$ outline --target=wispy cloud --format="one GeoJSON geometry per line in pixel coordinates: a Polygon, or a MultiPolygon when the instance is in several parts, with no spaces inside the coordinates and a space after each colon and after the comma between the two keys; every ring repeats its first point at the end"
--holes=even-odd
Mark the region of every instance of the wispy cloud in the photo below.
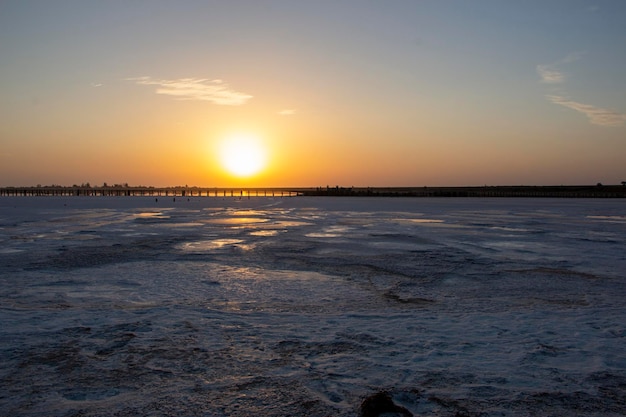
{"type": "Polygon", "coordinates": [[[549,64],[543,64],[537,65],[536,69],[541,78],[541,82],[551,84],[556,84],[565,82],[566,77],[565,73],[561,70],[559,68],[561,65],[571,63],[578,60],[583,56],[584,52],[576,52],[570,54],[564,58],[556,62],[549,64]]]}
{"type": "Polygon", "coordinates": [[[554,65],[550,64],[551,65],[537,65],[536,69],[541,78],[541,82],[544,83],[555,84],[564,82],[565,78],[564,74],[560,70],[556,69],[554,65]]]}
{"type": "Polygon", "coordinates": [[[612,126],[610,127],[622,126],[626,121],[626,114],[621,114],[611,110],[605,109],[574,101],[562,96],[556,95],[546,95],[547,99],[553,103],[569,108],[584,114],[588,117],[591,123],[602,126],[612,126]]]}
{"type": "MultiPolygon", "coordinates": [[[[553,103],[576,111],[585,115],[589,119],[590,123],[601,126],[614,127],[621,126],[626,123],[626,114],[619,113],[615,111],[575,101],[567,97],[567,94],[563,88],[552,88],[552,94],[546,95],[547,100],[553,103]]],[[[582,58],[585,52],[575,52],[556,62],[549,64],[537,65],[536,69],[541,78],[541,83],[554,84],[561,84],[565,82],[566,78],[565,74],[560,70],[560,66],[574,62],[582,58]]]]}
{"type": "Polygon", "coordinates": [[[296,112],[296,110],[294,109],[284,109],[279,111],[276,113],[282,116],[290,116],[295,114],[296,112]]]}
{"type": "Polygon", "coordinates": [[[226,105],[235,106],[244,104],[254,96],[233,90],[229,85],[222,80],[218,79],[184,78],[170,80],[162,79],[157,79],[147,76],[142,77],[128,78],[127,81],[133,81],[140,85],[153,85],[157,86],[156,93],[173,96],[181,100],[193,100],[208,101],[218,105],[226,105]]]}

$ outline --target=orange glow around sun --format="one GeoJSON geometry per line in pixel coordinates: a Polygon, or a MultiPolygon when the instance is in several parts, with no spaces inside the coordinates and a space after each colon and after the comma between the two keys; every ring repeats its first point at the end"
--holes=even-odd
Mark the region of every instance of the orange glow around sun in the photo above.
{"type": "Polygon", "coordinates": [[[240,178],[248,178],[260,173],[266,167],[267,161],[267,151],[259,138],[251,134],[236,134],[224,138],[220,145],[218,154],[220,163],[226,172],[234,176],[240,178]]]}

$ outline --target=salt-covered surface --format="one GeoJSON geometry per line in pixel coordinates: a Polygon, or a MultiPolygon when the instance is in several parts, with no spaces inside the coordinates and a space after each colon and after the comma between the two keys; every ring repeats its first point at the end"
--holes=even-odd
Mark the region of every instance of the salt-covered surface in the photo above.
{"type": "Polygon", "coordinates": [[[626,411],[626,205],[620,200],[282,198],[221,199],[68,197],[64,198],[0,197],[0,415],[43,416],[288,416],[356,416],[363,399],[379,391],[389,391],[395,403],[420,416],[526,416],[530,415],[619,416],[626,411]]]}

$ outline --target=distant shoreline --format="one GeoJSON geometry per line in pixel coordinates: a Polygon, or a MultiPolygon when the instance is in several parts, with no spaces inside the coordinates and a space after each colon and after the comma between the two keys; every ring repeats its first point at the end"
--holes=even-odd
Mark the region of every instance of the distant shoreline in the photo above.
{"type": "Polygon", "coordinates": [[[560,186],[476,186],[442,187],[322,187],[195,187],[105,186],[100,187],[82,186],[72,186],[0,187],[0,196],[140,196],[163,197],[284,197],[305,196],[354,197],[520,197],[553,198],[626,198],[626,185],[603,185],[560,186]]]}

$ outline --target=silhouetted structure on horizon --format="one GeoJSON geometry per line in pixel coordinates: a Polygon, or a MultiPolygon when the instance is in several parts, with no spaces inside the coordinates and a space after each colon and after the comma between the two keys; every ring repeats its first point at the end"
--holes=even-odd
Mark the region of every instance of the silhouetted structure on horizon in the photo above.
{"type": "Polygon", "coordinates": [[[469,187],[342,187],[288,188],[229,188],[180,186],[176,187],[157,187],[121,185],[93,187],[88,184],[69,186],[7,187],[0,188],[0,196],[108,196],[197,197],[232,197],[237,198],[268,197],[319,196],[348,197],[493,197],[572,198],[626,198],[626,188],[624,181],[621,185],[604,185],[600,184],[583,186],[491,186],[469,187]]]}
{"type": "Polygon", "coordinates": [[[527,197],[580,198],[626,198],[626,187],[617,185],[605,186],[601,184],[584,186],[483,186],[451,187],[360,187],[321,187],[313,189],[301,189],[302,195],[315,196],[369,196],[392,197],[527,197]]]}

